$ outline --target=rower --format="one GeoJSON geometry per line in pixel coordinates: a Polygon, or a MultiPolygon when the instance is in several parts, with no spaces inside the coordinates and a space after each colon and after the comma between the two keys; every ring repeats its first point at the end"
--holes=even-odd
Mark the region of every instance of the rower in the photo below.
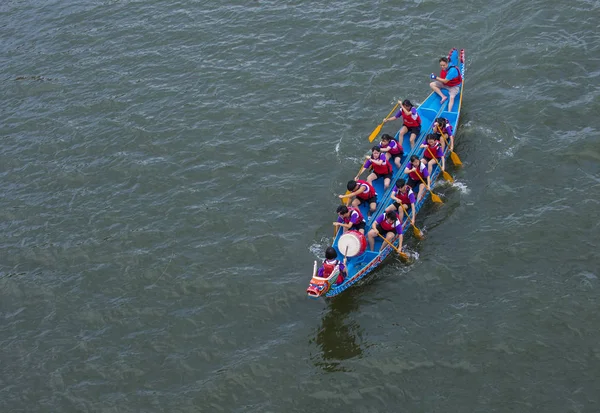
{"type": "Polygon", "coordinates": [[[338,217],[337,221],[332,224],[338,227],[342,227],[344,232],[348,230],[352,230],[361,232],[364,236],[366,223],[363,216],[358,208],[354,207],[348,207],[344,205],[340,205],[337,209],[338,217]]]}

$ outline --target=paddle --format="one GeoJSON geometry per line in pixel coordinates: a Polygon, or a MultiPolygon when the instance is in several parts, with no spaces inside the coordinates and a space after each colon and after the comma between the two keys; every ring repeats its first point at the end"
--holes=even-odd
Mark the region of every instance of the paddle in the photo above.
{"type": "MultiPolygon", "coordinates": [[[[431,189],[428,189],[428,190],[430,193],[433,201],[437,203],[443,203],[440,197],[434,193],[431,189]]],[[[427,189],[427,184],[426,183],[420,175],[421,174],[417,173],[418,176],[421,181],[425,186],[427,189]]]]}
{"type": "MultiPolygon", "coordinates": [[[[381,130],[385,122],[383,122],[377,126],[373,131],[369,137],[369,142],[371,142],[377,137],[381,130]]],[[[387,119],[394,111],[398,107],[400,103],[397,103],[387,116],[383,119],[387,119]]]]}
{"type": "Polygon", "coordinates": [[[412,220],[410,216],[406,210],[400,204],[400,209],[402,209],[406,216],[407,216],[408,220],[413,227],[414,235],[421,239],[423,238],[423,234],[422,233],[412,222],[412,220]]]}
{"type": "Polygon", "coordinates": [[[377,235],[381,238],[390,246],[396,251],[403,260],[408,261],[408,255],[404,253],[397,248],[389,241],[378,232],[377,231],[377,235]]]}
{"type": "MultiPolygon", "coordinates": [[[[349,199],[346,199],[344,202],[344,198],[348,198],[348,195],[352,192],[347,190],[344,196],[342,197],[341,198],[341,202],[345,205],[347,206],[349,203],[349,199]]],[[[365,171],[364,162],[361,168],[355,178],[355,182],[357,180],[360,175],[365,171]]]]}
{"type": "Polygon", "coordinates": [[[428,146],[427,150],[435,161],[442,172],[442,174],[445,180],[452,183],[454,182],[454,180],[451,176],[450,174],[443,170],[439,162],[435,156],[431,152],[430,148],[428,146]]]}
{"type": "MultiPolygon", "coordinates": [[[[451,158],[452,161],[455,166],[460,166],[463,164],[462,163],[459,157],[454,151],[449,149],[451,158]]],[[[440,128],[438,124],[436,127],[437,131],[441,134],[441,136],[444,141],[444,142],[448,147],[449,148],[449,144],[444,133],[443,133],[440,128]]]]}

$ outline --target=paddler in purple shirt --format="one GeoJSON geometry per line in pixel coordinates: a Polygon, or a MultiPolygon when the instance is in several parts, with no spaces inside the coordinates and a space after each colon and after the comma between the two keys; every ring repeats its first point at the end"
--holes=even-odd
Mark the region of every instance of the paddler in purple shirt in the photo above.
{"type": "Polygon", "coordinates": [[[425,187],[429,190],[431,190],[431,181],[426,164],[421,161],[415,154],[410,157],[410,162],[406,168],[405,167],[404,173],[408,175],[409,178],[407,183],[414,191],[417,186],[418,188],[417,201],[420,201],[423,195],[425,187]]]}
{"type": "MultiPolygon", "coordinates": [[[[389,211],[378,216],[373,223],[372,227],[367,236],[371,252],[374,250],[374,241],[378,233],[383,236],[389,241],[391,242],[396,235],[399,235],[399,245],[398,249],[401,250],[403,238],[402,233],[402,222],[395,211],[389,211]]],[[[380,250],[388,245],[384,242],[380,250]]]]}
{"type": "Polygon", "coordinates": [[[363,216],[358,208],[352,207],[348,207],[344,205],[341,205],[337,207],[338,218],[337,222],[334,222],[333,225],[338,227],[342,227],[345,233],[348,230],[352,230],[360,232],[364,235],[366,223],[363,216]]]}
{"type": "Polygon", "coordinates": [[[404,212],[400,213],[400,208],[402,208],[408,216],[408,208],[410,205],[412,214],[411,219],[413,225],[415,224],[416,212],[415,203],[416,201],[414,193],[411,187],[407,185],[405,179],[399,179],[396,183],[393,191],[391,195],[391,198],[394,202],[386,208],[385,212],[392,211],[399,211],[400,216],[404,216],[404,212]]]}
{"type": "Polygon", "coordinates": [[[393,173],[393,169],[385,154],[381,153],[379,146],[373,146],[371,156],[367,156],[367,160],[365,161],[364,168],[354,179],[357,180],[364,170],[371,168],[372,172],[368,175],[367,180],[368,183],[372,184],[375,179],[384,178],[384,188],[386,191],[390,184],[393,173]]]}
{"type": "Polygon", "coordinates": [[[445,151],[447,140],[450,146],[448,150],[453,151],[454,149],[454,143],[453,128],[449,121],[445,118],[440,117],[435,119],[433,126],[433,130],[435,134],[437,139],[441,141],[442,150],[445,151]]]}
{"type": "Polygon", "coordinates": [[[436,160],[440,163],[442,172],[445,170],[445,159],[443,155],[443,151],[440,142],[436,138],[436,134],[432,133],[427,135],[426,140],[427,143],[419,146],[424,149],[422,161],[428,164],[428,173],[431,177],[433,165],[436,165],[436,160]]]}
{"type": "Polygon", "coordinates": [[[347,258],[345,257],[343,263],[337,259],[337,251],[332,247],[328,247],[325,252],[325,259],[322,266],[318,269],[317,276],[321,278],[328,278],[332,274],[336,267],[339,267],[339,274],[334,284],[341,284],[344,280],[346,276],[346,265],[347,258]]]}
{"type": "Polygon", "coordinates": [[[384,153],[389,161],[393,160],[399,170],[401,164],[403,153],[403,147],[388,134],[383,134],[381,137],[380,147],[380,151],[384,153]]]}

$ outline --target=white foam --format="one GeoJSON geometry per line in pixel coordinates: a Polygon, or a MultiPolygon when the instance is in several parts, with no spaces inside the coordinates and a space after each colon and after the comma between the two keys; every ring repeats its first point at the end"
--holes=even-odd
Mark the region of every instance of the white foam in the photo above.
{"type": "Polygon", "coordinates": [[[455,181],[452,185],[452,187],[457,188],[461,193],[465,194],[469,194],[470,192],[470,188],[465,184],[461,182],[455,181]]]}

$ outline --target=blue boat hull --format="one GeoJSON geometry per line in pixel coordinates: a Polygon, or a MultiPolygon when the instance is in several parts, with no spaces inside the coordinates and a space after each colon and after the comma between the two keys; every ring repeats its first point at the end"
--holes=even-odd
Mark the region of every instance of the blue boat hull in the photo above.
{"type": "MultiPolygon", "coordinates": [[[[442,105],[439,96],[432,92],[417,109],[422,121],[420,134],[415,141],[414,149],[411,147],[408,133],[401,137],[396,133],[395,139],[402,143],[404,151],[400,168],[394,167],[394,175],[390,187],[385,191],[382,179],[377,179],[373,183],[377,193],[377,210],[367,222],[365,233],[370,229],[376,217],[383,213],[388,206],[392,203],[391,194],[395,181],[401,178],[407,179],[404,169],[407,165],[411,155],[422,157],[424,149],[420,148],[421,144],[425,142],[425,136],[432,132],[432,127],[436,118],[441,117],[448,119],[453,126],[457,128],[461,109],[464,86],[464,52],[452,49],[449,55],[450,63],[460,69],[463,81],[452,112],[447,110],[448,99],[442,105]]],[[[347,261],[347,276],[343,283],[339,285],[328,286],[319,295],[309,294],[310,298],[327,297],[332,297],[341,293],[359,281],[379,267],[390,254],[398,254],[387,244],[382,248],[382,239],[376,237],[374,251],[367,250],[362,254],[355,257],[349,257],[347,261]]],[[[431,187],[433,190],[438,183],[440,169],[437,165],[433,167],[431,178],[431,187]]],[[[343,255],[337,246],[343,231],[338,231],[333,244],[334,248],[338,251],[338,259],[343,260],[343,255]]],[[[424,196],[415,204],[417,213],[430,196],[427,190],[424,196]]],[[[408,218],[403,216],[403,233],[411,228],[408,218]]],[[[368,205],[360,205],[361,211],[366,218],[368,214],[368,205]]],[[[444,156],[448,158],[449,153],[447,146],[444,156]]],[[[393,243],[397,247],[399,243],[396,238],[393,243]]],[[[447,97],[447,90],[441,90],[447,97]]]]}

